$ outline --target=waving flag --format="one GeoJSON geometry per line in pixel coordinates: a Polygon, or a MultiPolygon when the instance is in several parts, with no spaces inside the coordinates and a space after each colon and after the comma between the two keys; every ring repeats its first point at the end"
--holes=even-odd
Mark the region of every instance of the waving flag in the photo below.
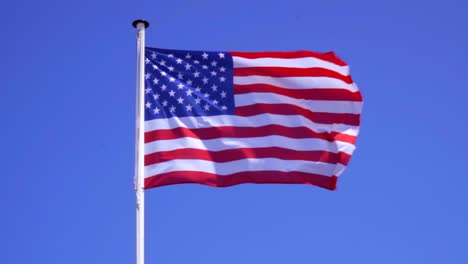
{"type": "Polygon", "coordinates": [[[354,144],[359,131],[362,97],[350,76],[348,66],[332,53],[318,53],[307,51],[283,52],[216,52],[171,50],[146,48],[145,69],[145,156],[144,160],[145,188],[184,183],[197,183],[220,187],[230,186],[242,183],[298,183],[311,184],[332,190],[336,188],[337,177],[343,173],[355,148],[354,144]]]}

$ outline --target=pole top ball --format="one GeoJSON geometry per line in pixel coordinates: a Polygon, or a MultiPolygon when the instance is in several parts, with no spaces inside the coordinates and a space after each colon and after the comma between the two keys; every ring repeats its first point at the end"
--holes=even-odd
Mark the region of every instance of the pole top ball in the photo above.
{"type": "Polygon", "coordinates": [[[148,28],[149,26],[149,22],[145,20],[139,19],[136,20],[132,22],[133,27],[137,28],[138,26],[138,24],[142,23],[144,24],[144,28],[148,28]]]}

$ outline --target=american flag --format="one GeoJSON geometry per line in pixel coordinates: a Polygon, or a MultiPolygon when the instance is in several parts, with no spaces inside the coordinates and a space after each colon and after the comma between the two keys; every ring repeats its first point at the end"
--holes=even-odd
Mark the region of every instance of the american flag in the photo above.
{"type": "Polygon", "coordinates": [[[307,51],[281,52],[219,52],[171,50],[146,47],[145,52],[145,135],[144,162],[145,188],[184,183],[197,183],[220,187],[230,186],[242,183],[302,183],[315,185],[332,190],[336,188],[337,177],[343,173],[355,148],[354,144],[359,131],[362,97],[350,75],[348,66],[332,52],[322,53],[307,51]]]}

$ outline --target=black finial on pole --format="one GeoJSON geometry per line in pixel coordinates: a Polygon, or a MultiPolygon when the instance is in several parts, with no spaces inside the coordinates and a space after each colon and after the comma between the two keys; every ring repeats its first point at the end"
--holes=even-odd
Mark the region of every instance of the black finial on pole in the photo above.
{"type": "Polygon", "coordinates": [[[147,28],[149,27],[149,22],[145,20],[139,19],[136,20],[132,22],[133,27],[137,28],[137,27],[139,23],[143,23],[146,29],[147,28]]]}

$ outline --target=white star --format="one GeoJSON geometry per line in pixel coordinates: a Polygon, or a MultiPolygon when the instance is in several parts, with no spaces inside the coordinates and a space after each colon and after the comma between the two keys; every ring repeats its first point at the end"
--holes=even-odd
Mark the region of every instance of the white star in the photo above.
{"type": "Polygon", "coordinates": [[[184,99],[181,97],[180,96],[177,100],[179,104],[183,104],[184,99]]]}
{"type": "Polygon", "coordinates": [[[186,106],[187,111],[192,111],[192,108],[193,106],[189,104],[186,106]]]}
{"type": "Polygon", "coordinates": [[[201,100],[200,98],[196,98],[195,101],[196,104],[200,104],[201,100]]]}
{"type": "Polygon", "coordinates": [[[213,104],[216,105],[218,105],[219,101],[218,103],[218,100],[214,99],[216,100],[213,100],[213,104]]]}
{"type": "Polygon", "coordinates": [[[227,110],[228,108],[224,105],[220,108],[222,108],[222,110],[227,110]]]}
{"type": "Polygon", "coordinates": [[[161,60],[160,63],[160,65],[165,66],[165,62],[166,64],[165,60],[161,60]]]}
{"type": "Polygon", "coordinates": [[[226,78],[224,77],[220,77],[219,80],[220,78],[220,82],[225,82],[226,78]]]}
{"type": "Polygon", "coordinates": [[[217,87],[218,86],[214,85],[210,88],[214,91],[217,91],[217,87]]]}
{"type": "Polygon", "coordinates": [[[151,75],[152,74],[146,73],[145,75],[145,79],[149,79],[151,75]]]}
{"type": "Polygon", "coordinates": [[[151,55],[154,60],[157,56],[157,55],[154,51],[151,55]]]}
{"type": "Polygon", "coordinates": [[[177,57],[176,62],[178,64],[180,64],[184,61],[182,59],[178,58],[177,57]]]}
{"type": "Polygon", "coordinates": [[[198,85],[195,90],[198,92],[201,92],[201,89],[198,85]]]}
{"type": "Polygon", "coordinates": [[[207,98],[209,97],[209,94],[207,93],[206,92],[203,96],[207,98]]]}
{"type": "Polygon", "coordinates": [[[158,100],[160,96],[161,95],[157,93],[153,95],[153,98],[156,100],[158,100]]]}
{"type": "Polygon", "coordinates": [[[167,87],[164,83],[161,87],[161,90],[164,91],[165,91],[167,87]]]}
{"type": "Polygon", "coordinates": [[[159,83],[159,79],[155,78],[153,81],[154,84],[158,84],[159,83]]]}
{"type": "Polygon", "coordinates": [[[151,92],[151,87],[150,89],[149,87],[145,89],[145,93],[147,94],[151,92]]]}
{"type": "Polygon", "coordinates": [[[175,78],[174,77],[170,77],[169,80],[170,82],[174,82],[175,80],[175,78]]]}
{"type": "Polygon", "coordinates": [[[156,107],[153,111],[155,115],[156,114],[159,114],[160,110],[160,109],[156,107]]]}
{"type": "Polygon", "coordinates": [[[169,66],[171,67],[168,67],[169,71],[172,71],[170,72],[174,71],[174,67],[173,66],[169,66]]]}
{"type": "Polygon", "coordinates": [[[201,72],[196,71],[195,73],[194,71],[194,77],[199,77],[200,73],[201,72]]]}
{"type": "Polygon", "coordinates": [[[220,53],[217,55],[221,58],[225,58],[225,54],[221,53],[220,53]]]}
{"type": "Polygon", "coordinates": [[[191,65],[187,63],[185,66],[186,71],[187,70],[190,70],[191,66],[191,65]]]}
{"type": "Polygon", "coordinates": [[[185,57],[186,59],[190,59],[192,57],[188,52],[187,55],[185,57]]]}
{"type": "Polygon", "coordinates": [[[157,65],[152,65],[153,69],[158,69],[157,65]]]}
{"type": "Polygon", "coordinates": [[[202,55],[203,59],[208,59],[208,55],[205,51],[202,55]]]}
{"type": "Polygon", "coordinates": [[[178,86],[178,89],[183,89],[184,85],[180,83],[176,86],[178,86]]]}
{"type": "Polygon", "coordinates": [[[170,107],[170,111],[171,113],[175,112],[176,108],[177,107],[172,106],[170,107]]]}
{"type": "Polygon", "coordinates": [[[200,62],[198,60],[194,60],[194,64],[199,64],[200,62]]]}
{"type": "Polygon", "coordinates": [[[205,76],[202,80],[204,84],[207,84],[208,82],[208,80],[205,76]]]}
{"type": "Polygon", "coordinates": [[[170,96],[173,97],[174,97],[175,93],[172,89],[169,93],[170,96]]]}
{"type": "Polygon", "coordinates": [[[169,54],[168,56],[169,58],[173,58],[175,56],[173,54],[169,54]]]}
{"type": "Polygon", "coordinates": [[[146,103],[146,108],[150,108],[152,104],[149,102],[146,103]]]}
{"type": "Polygon", "coordinates": [[[208,69],[208,66],[206,65],[202,65],[203,70],[204,69],[208,69]]]}
{"type": "Polygon", "coordinates": [[[166,76],[168,74],[166,72],[162,71],[161,74],[162,76],[166,76]]]}
{"type": "Polygon", "coordinates": [[[193,84],[191,83],[194,82],[190,79],[189,78],[186,82],[188,86],[189,84],[189,86],[193,84]]]}
{"type": "Polygon", "coordinates": [[[217,72],[213,71],[211,73],[212,76],[216,76],[217,74],[217,72]]]}
{"type": "Polygon", "coordinates": [[[145,60],[145,64],[149,64],[150,62],[150,61],[147,57],[145,60]]]}
{"type": "Polygon", "coordinates": [[[180,73],[179,72],[177,76],[178,78],[179,79],[183,79],[183,75],[180,73]]]}
{"type": "Polygon", "coordinates": [[[204,108],[207,112],[210,108],[211,107],[207,104],[205,104],[204,108]]]}
{"type": "Polygon", "coordinates": [[[216,66],[217,64],[217,62],[216,61],[212,61],[211,64],[212,66],[216,66]]]}
{"type": "Polygon", "coordinates": [[[224,98],[226,97],[226,92],[224,91],[221,92],[221,97],[224,98]]]}
{"type": "Polygon", "coordinates": [[[165,108],[168,104],[167,100],[164,100],[162,103],[162,104],[165,108]]]}
{"type": "Polygon", "coordinates": [[[186,95],[188,96],[192,96],[193,91],[189,89],[186,91],[186,95]]]}
{"type": "Polygon", "coordinates": [[[220,69],[220,72],[225,72],[226,68],[224,67],[220,67],[219,71],[220,69]]]}

